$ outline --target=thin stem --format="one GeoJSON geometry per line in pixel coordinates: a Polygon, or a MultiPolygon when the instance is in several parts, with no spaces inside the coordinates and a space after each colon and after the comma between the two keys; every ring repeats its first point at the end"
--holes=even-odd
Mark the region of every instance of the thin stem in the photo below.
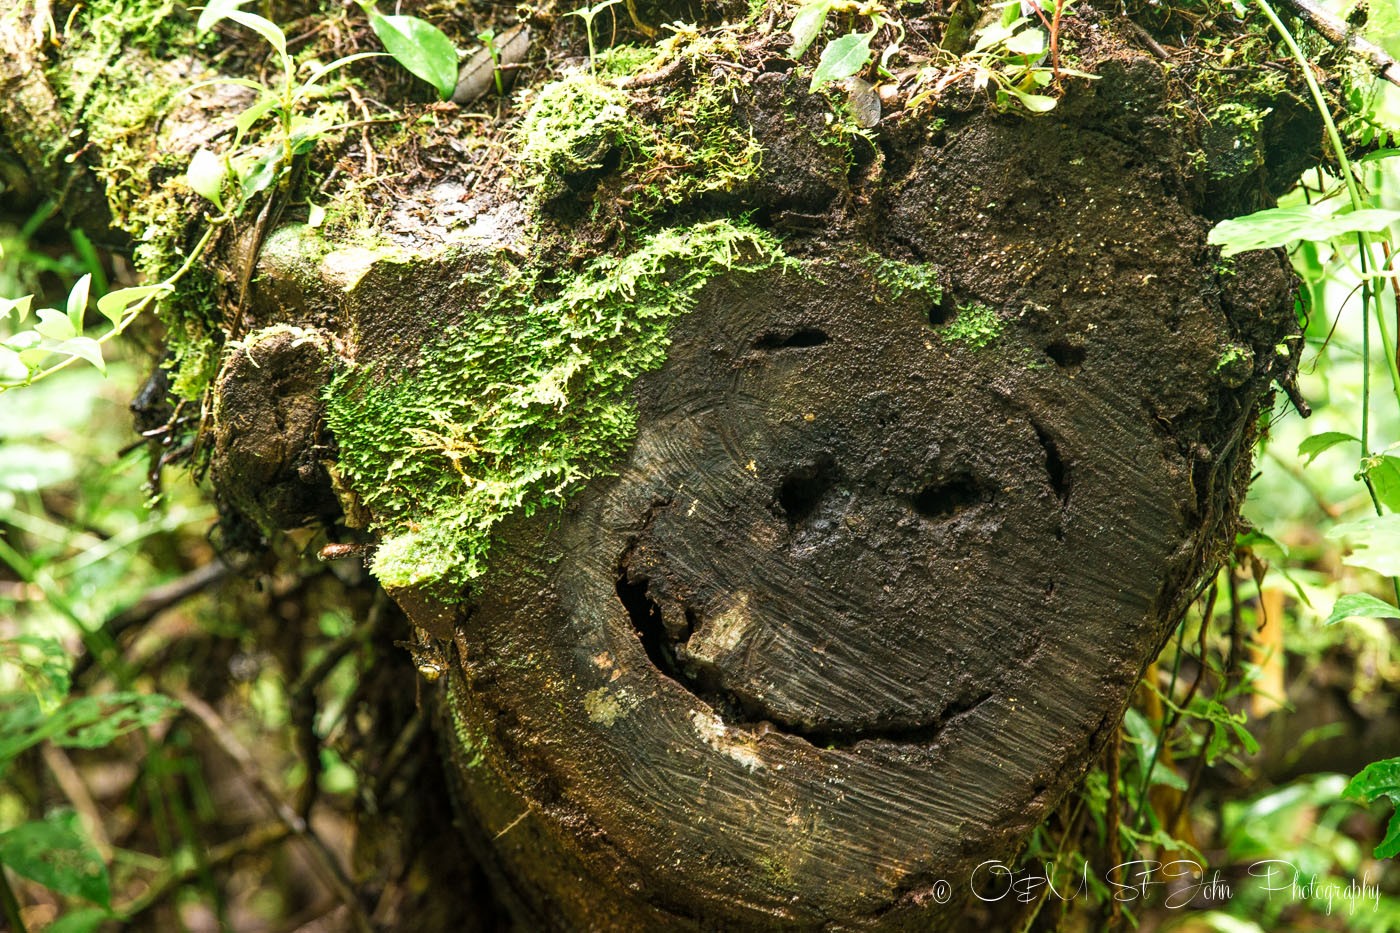
{"type": "Polygon", "coordinates": [[[9,882],[4,866],[0,864],[0,916],[3,916],[9,927],[15,933],[27,933],[27,929],[24,923],[18,901],[9,882]]]}

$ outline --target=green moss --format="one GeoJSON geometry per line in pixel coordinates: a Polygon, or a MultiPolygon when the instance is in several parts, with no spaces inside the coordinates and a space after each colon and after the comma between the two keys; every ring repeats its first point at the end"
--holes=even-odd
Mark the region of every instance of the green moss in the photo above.
{"type": "Polygon", "coordinates": [[[571,279],[554,281],[544,272],[497,263],[491,296],[467,323],[449,329],[407,372],[356,370],[340,375],[327,391],[327,422],[340,445],[340,466],[364,498],[384,539],[373,562],[374,573],[388,586],[441,584],[444,597],[483,571],[492,528],[507,515],[554,505],[624,452],[636,429],[629,389],[635,379],[664,361],[668,322],[692,308],[696,293],[712,276],[728,270],[759,269],[786,262],[776,241],[759,231],[723,220],[656,232],[627,256],[598,258],[571,279]]]}
{"type": "Polygon", "coordinates": [[[974,349],[982,349],[997,340],[1002,333],[1003,323],[994,310],[982,304],[972,303],[959,306],[956,318],[941,331],[941,340],[961,342],[974,349]]]}
{"type": "MultiPolygon", "coordinates": [[[[763,152],[748,130],[740,127],[732,114],[732,88],[728,80],[704,73],[670,87],[663,100],[637,98],[590,72],[575,71],[543,87],[519,129],[521,184],[536,189],[546,202],[584,184],[579,181],[616,171],[622,199],[634,217],[645,219],[659,211],[688,204],[710,193],[735,191],[756,173],[763,152]]],[[[661,44],[650,60],[631,55],[619,60],[618,66],[664,68],[678,58],[694,67],[705,55],[716,54],[713,40],[696,40],[687,46],[673,40],[661,44]]]]}
{"type": "Polygon", "coordinates": [[[929,263],[909,263],[884,257],[872,252],[862,257],[862,261],[871,271],[877,281],[893,298],[898,299],[907,294],[916,294],[926,298],[935,305],[942,300],[943,291],[938,282],[939,268],[929,263]]]}

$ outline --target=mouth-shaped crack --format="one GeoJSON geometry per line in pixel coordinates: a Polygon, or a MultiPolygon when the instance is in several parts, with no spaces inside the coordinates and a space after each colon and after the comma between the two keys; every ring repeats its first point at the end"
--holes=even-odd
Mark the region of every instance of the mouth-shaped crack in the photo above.
{"type": "Polygon", "coordinates": [[[798,329],[786,335],[778,332],[766,333],[753,344],[755,349],[767,351],[786,349],[813,348],[830,342],[828,335],[819,328],[808,327],[798,329]]]}
{"type": "Polygon", "coordinates": [[[775,732],[800,738],[819,748],[849,748],[865,741],[918,746],[931,746],[952,721],[971,713],[993,698],[991,690],[953,701],[925,721],[878,723],[846,727],[832,724],[812,725],[789,721],[754,700],[720,687],[712,671],[685,663],[685,645],[698,627],[699,619],[693,607],[683,606],[684,625],[668,626],[661,606],[650,594],[651,577],[637,574],[631,566],[638,544],[634,538],[625,549],[616,568],[616,593],[653,667],[712,708],[726,725],[763,734],[775,732]]]}

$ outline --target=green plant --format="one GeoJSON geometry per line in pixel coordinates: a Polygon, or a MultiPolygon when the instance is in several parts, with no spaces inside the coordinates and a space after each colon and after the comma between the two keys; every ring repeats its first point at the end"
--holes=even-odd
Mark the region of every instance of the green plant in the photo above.
{"type": "Polygon", "coordinates": [[[371,0],[360,0],[360,4],[369,17],[371,27],[391,57],[411,73],[433,85],[443,100],[451,99],[456,86],[458,74],[458,50],[448,37],[433,25],[416,17],[404,15],[385,15],[378,12],[371,0]]]}
{"type": "Polygon", "coordinates": [[[577,10],[571,11],[566,15],[578,16],[584,21],[586,30],[589,49],[589,58],[590,72],[595,68],[596,53],[595,40],[593,24],[596,17],[603,11],[622,0],[605,0],[591,6],[586,5],[577,10]]]}
{"type": "Polygon", "coordinates": [[[64,310],[41,308],[34,312],[37,322],[27,328],[18,328],[29,319],[33,296],[28,295],[17,299],[0,298],[0,323],[8,322],[13,330],[0,341],[0,393],[12,388],[29,385],[66,368],[77,360],[85,360],[105,372],[102,346],[122,333],[157,298],[172,291],[175,285],[189,270],[210,239],[207,233],[185,263],[163,282],[111,291],[97,300],[96,308],[109,323],[108,330],[94,338],[84,335],[84,318],[89,305],[90,273],[81,277],[69,293],[64,310]]]}
{"type": "Polygon", "coordinates": [[[504,97],[504,78],[500,65],[500,51],[497,44],[497,35],[494,29],[489,28],[477,34],[477,39],[483,43],[492,63],[494,84],[498,97],[504,97]]]}
{"type": "MultiPolygon", "coordinates": [[[[1337,177],[1330,186],[1320,168],[1316,174],[1321,200],[1312,201],[1306,185],[1299,190],[1303,201],[1224,221],[1212,229],[1209,240],[1226,256],[1250,250],[1293,246],[1294,266],[1303,277],[1309,307],[1315,313],[1326,306],[1325,280],[1337,273],[1322,258],[1328,253],[1357,283],[1360,306],[1362,388],[1358,431],[1326,431],[1307,438],[1297,448],[1305,468],[1333,447],[1354,444],[1359,455],[1356,477],[1366,491],[1373,516],[1337,523],[1327,535],[1351,546],[1345,562],[1389,578],[1393,595],[1400,601],[1400,457],[1390,455],[1400,442],[1378,451],[1372,445],[1371,371],[1373,350],[1372,327],[1379,336],[1381,363],[1389,379],[1392,398],[1400,404],[1400,369],[1382,285],[1400,285],[1395,268],[1396,244],[1389,229],[1400,219],[1400,211],[1382,207],[1376,195],[1365,190],[1324,92],[1304,51],[1267,0],[1254,0],[1301,70],[1325,129],[1327,143],[1336,162],[1337,177]]],[[[1385,798],[1400,806],[1400,758],[1374,762],[1351,780],[1344,795],[1365,803],[1385,798]]],[[[1369,594],[1355,593],[1337,597],[1325,621],[1329,626],[1349,618],[1397,618],[1400,610],[1369,594]]],[[[1347,99],[1362,112],[1353,113],[1346,123],[1368,141],[1385,137],[1380,116],[1363,112],[1371,105],[1354,93],[1347,99]]],[[[1397,811],[1374,855],[1380,859],[1400,854],[1400,815],[1397,811]]],[[[1396,152],[1372,153],[1361,160],[1361,168],[1388,162],[1396,152]]]]}
{"type": "Polygon", "coordinates": [[[338,127],[333,123],[300,113],[306,103],[325,95],[323,80],[346,65],[379,53],[356,53],[315,68],[304,82],[297,79],[297,64],[288,52],[286,36],[278,26],[262,16],[237,9],[248,0],[214,0],[202,11],[195,27],[203,33],[225,19],[255,31],[275,50],[281,69],[281,81],[273,87],[249,79],[220,78],[194,85],[186,92],[214,84],[233,84],[249,88],[257,94],[253,102],[234,119],[234,137],[222,158],[203,148],[194,153],[187,176],[190,187],[225,213],[223,194],[226,179],[235,179],[239,197],[228,212],[239,213],[250,197],[286,179],[295,158],[310,151],[319,140],[338,127]],[[265,117],[273,118],[277,137],[271,146],[242,150],[242,145],[250,130],[265,117]]]}
{"type": "MultiPolygon", "coordinates": [[[[68,652],[59,641],[49,638],[24,635],[0,642],[0,776],[21,752],[46,741],[60,747],[92,749],[106,746],[124,734],[155,724],[179,707],[175,701],[159,695],[128,692],[76,697],[70,695],[68,652]]],[[[0,833],[0,902],[11,930],[25,929],[4,874],[6,869],[36,882],[58,894],[95,904],[95,909],[80,910],[68,918],[69,928],[92,929],[104,920],[113,918],[108,868],[72,810],[56,810],[39,820],[29,820],[0,833]]]]}

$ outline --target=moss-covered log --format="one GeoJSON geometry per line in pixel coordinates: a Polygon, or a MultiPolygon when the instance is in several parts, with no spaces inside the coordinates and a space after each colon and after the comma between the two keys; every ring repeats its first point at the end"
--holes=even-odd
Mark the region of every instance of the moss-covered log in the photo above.
{"type": "MultiPolygon", "coordinates": [[[[782,8],[760,8],[747,24],[678,30],[657,48],[619,47],[560,76],[545,59],[582,53],[574,26],[538,20],[535,50],[500,121],[418,104],[403,123],[335,135],[266,200],[254,198],[213,253],[215,313],[169,314],[180,359],[215,359],[208,342],[226,340],[201,434],[223,500],[264,532],[317,520],[336,538],[377,543],[371,566],[420,628],[422,667],[440,691],[444,739],[468,832],[522,922],[564,929],[948,928],[958,918],[978,864],[1009,857],[1082,775],[1115,727],[1137,678],[1233,538],[1258,415],[1297,357],[1291,277],[1283,256],[1259,252],[1223,264],[1205,241],[1212,220],[1264,203],[1296,174],[1316,138],[1316,123],[1277,72],[1236,88],[1184,50],[1169,72],[1109,5],[1067,17],[1059,47],[1095,80],[1064,79],[1055,109],[1039,117],[973,88],[969,60],[935,58],[942,19],[911,17],[906,51],[930,53],[881,94],[859,83],[812,93],[809,67],[787,58],[782,8]]],[[[170,242],[184,221],[129,208],[161,197],[199,205],[177,178],[120,203],[170,242]]],[[[1248,28],[1224,39],[1252,49],[1263,39],[1248,28]]],[[[171,160],[214,137],[187,133],[171,160]]],[[[191,399],[205,390],[180,362],[191,399]]]]}

